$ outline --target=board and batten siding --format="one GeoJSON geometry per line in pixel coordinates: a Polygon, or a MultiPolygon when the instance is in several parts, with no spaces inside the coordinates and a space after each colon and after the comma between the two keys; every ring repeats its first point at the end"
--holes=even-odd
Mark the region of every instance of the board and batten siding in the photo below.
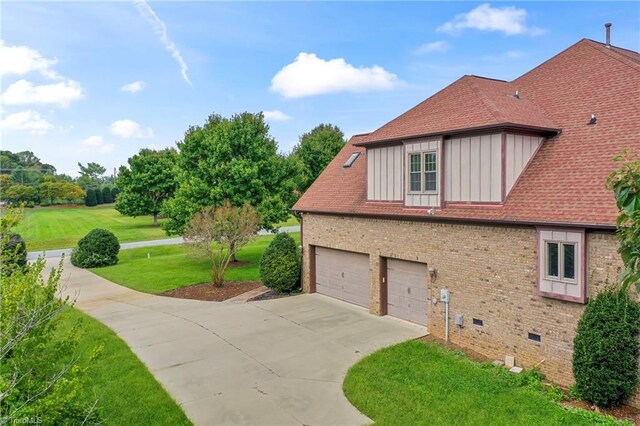
{"type": "MultiPolygon", "coordinates": [[[[405,178],[405,206],[440,207],[440,195],[439,190],[432,193],[410,193],[408,185],[408,178],[405,178]]],[[[408,157],[410,153],[415,152],[436,151],[437,155],[437,187],[440,188],[441,174],[440,166],[441,164],[440,157],[441,153],[439,149],[440,142],[439,138],[434,140],[429,140],[412,143],[405,143],[406,156],[408,157]]],[[[407,176],[408,170],[404,170],[405,176],[407,176]]]]}
{"type": "Polygon", "coordinates": [[[403,198],[403,178],[404,174],[403,149],[403,145],[380,148],[373,148],[367,149],[367,196],[368,200],[379,201],[401,201],[403,198]]]}
{"type": "Polygon", "coordinates": [[[506,141],[505,170],[506,193],[509,193],[520,175],[540,146],[544,139],[543,137],[522,135],[506,134],[506,141]]]}
{"type": "Polygon", "coordinates": [[[445,140],[444,144],[445,160],[445,201],[452,202],[502,202],[502,134],[491,134],[478,136],[453,138],[445,140]]]}

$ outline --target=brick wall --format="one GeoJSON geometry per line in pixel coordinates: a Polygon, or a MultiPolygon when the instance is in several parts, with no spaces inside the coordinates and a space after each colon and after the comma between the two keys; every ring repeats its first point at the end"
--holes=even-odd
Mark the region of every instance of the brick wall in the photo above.
{"type": "MultiPolygon", "coordinates": [[[[537,235],[535,227],[517,227],[386,220],[305,214],[303,221],[304,264],[303,285],[305,292],[309,290],[311,277],[309,255],[312,245],[370,254],[371,301],[370,312],[380,314],[380,257],[389,257],[426,263],[437,270],[437,278],[429,283],[428,294],[430,298],[439,298],[440,288],[450,289],[450,340],[494,359],[504,359],[505,355],[515,355],[517,364],[529,368],[536,366],[552,381],[564,386],[572,385],[572,346],[576,326],[585,305],[536,296],[536,265],[537,235]],[[464,314],[464,328],[458,329],[453,323],[453,316],[458,313],[464,314]],[[539,343],[528,340],[528,332],[539,334],[543,340],[539,343]],[[483,327],[472,325],[472,318],[482,319],[483,327]]],[[[588,292],[591,297],[609,282],[614,282],[623,267],[616,251],[617,245],[614,233],[594,232],[587,234],[588,263],[587,268],[588,292]]],[[[429,304],[427,316],[428,331],[437,337],[445,338],[444,303],[429,304]]],[[[631,403],[640,407],[640,398],[637,394],[631,403]]]]}

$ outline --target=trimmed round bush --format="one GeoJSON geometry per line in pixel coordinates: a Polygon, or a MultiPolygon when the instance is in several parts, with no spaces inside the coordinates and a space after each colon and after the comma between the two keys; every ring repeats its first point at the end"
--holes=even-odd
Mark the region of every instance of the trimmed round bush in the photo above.
{"type": "Polygon", "coordinates": [[[263,253],[260,261],[259,270],[262,282],[266,287],[279,292],[290,292],[297,288],[299,283],[300,269],[300,257],[298,248],[294,239],[289,235],[285,233],[278,233],[263,253]]]}
{"type": "Polygon", "coordinates": [[[575,389],[581,398],[603,408],[614,407],[622,404],[631,395],[638,380],[638,357],[639,353],[638,336],[640,332],[640,304],[630,299],[627,292],[611,289],[606,289],[589,302],[578,324],[577,333],[574,341],[573,371],[576,382],[575,389]]]}
{"type": "Polygon", "coordinates": [[[89,232],[86,236],[79,240],[78,245],[72,252],[71,257],[71,263],[75,266],[83,268],[103,267],[116,264],[118,261],[118,254],[120,247],[117,237],[108,230],[96,228],[89,232]]]}

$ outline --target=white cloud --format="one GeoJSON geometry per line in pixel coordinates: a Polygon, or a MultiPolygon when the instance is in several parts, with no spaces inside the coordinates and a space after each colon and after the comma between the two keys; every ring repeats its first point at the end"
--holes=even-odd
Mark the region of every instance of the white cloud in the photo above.
{"type": "Polygon", "coordinates": [[[138,123],[131,120],[125,119],[123,120],[118,120],[114,122],[110,125],[110,129],[111,133],[117,136],[124,138],[133,138],[140,139],[153,138],[154,134],[153,130],[149,127],[145,129],[138,123]]]}
{"type": "Polygon", "coordinates": [[[7,115],[4,119],[0,120],[0,129],[13,130],[26,130],[33,134],[44,134],[54,126],[44,119],[38,112],[32,110],[28,110],[7,115]]]}
{"type": "Polygon", "coordinates": [[[141,16],[145,18],[151,25],[155,33],[159,36],[161,41],[167,50],[180,66],[183,79],[192,87],[193,86],[187,74],[188,68],[180,52],[173,41],[169,37],[165,23],[161,20],[145,0],[134,0],[133,2],[141,16]]]}
{"type": "Polygon", "coordinates": [[[71,102],[82,99],[84,97],[82,89],[79,83],[72,80],[68,80],[58,83],[42,85],[35,85],[28,81],[22,79],[10,85],[6,90],[2,96],[2,102],[7,105],[44,104],[54,104],[64,108],[69,106],[71,102]]]}
{"type": "Polygon", "coordinates": [[[95,151],[102,154],[108,154],[114,151],[116,145],[112,144],[108,144],[104,143],[104,140],[102,136],[91,136],[81,141],[81,144],[85,146],[84,151],[90,150],[95,151]]]}
{"type": "Polygon", "coordinates": [[[437,28],[437,31],[448,33],[457,33],[465,29],[475,29],[483,31],[501,31],[508,35],[525,34],[538,35],[544,32],[542,29],[535,27],[528,27],[526,24],[527,10],[513,6],[493,8],[490,4],[486,3],[479,6],[467,13],[457,15],[453,20],[448,22],[437,28]]]}
{"type": "Polygon", "coordinates": [[[33,71],[37,71],[44,76],[51,79],[60,78],[60,76],[50,68],[57,63],[57,59],[48,59],[43,57],[38,51],[27,46],[8,46],[0,39],[0,76],[15,74],[16,75],[23,75],[33,71]]]}
{"type": "Polygon", "coordinates": [[[269,121],[287,121],[291,119],[292,118],[288,115],[279,110],[272,110],[270,111],[263,111],[264,118],[269,121]]]}
{"type": "Polygon", "coordinates": [[[145,88],[146,84],[144,81],[136,81],[131,83],[123,85],[120,90],[124,92],[127,92],[133,94],[139,92],[145,88]]]}
{"type": "Polygon", "coordinates": [[[422,45],[413,52],[418,55],[436,52],[443,52],[449,49],[450,45],[445,41],[437,41],[428,43],[422,45]]]}
{"type": "Polygon", "coordinates": [[[327,60],[319,58],[315,54],[301,52],[296,58],[294,62],[285,66],[273,78],[271,84],[271,90],[280,94],[287,98],[293,98],[330,93],[347,92],[360,92],[391,89],[400,83],[397,76],[376,65],[370,68],[364,67],[357,68],[347,62],[342,58],[327,60]]]}

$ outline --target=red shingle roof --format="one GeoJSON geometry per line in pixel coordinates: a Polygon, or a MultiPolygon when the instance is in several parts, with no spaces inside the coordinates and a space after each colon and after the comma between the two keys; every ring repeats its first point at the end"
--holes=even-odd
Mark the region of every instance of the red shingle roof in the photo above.
{"type": "Polygon", "coordinates": [[[464,76],[452,84],[367,136],[360,142],[364,145],[425,135],[447,134],[463,129],[496,126],[508,124],[513,125],[546,129],[558,129],[557,125],[549,118],[545,112],[525,97],[515,98],[516,92],[520,92],[517,85],[508,82],[475,76],[464,76]]]}
{"type": "Polygon", "coordinates": [[[358,145],[467,128],[494,125],[507,122],[546,128],[561,128],[561,133],[541,147],[502,205],[488,206],[446,206],[436,210],[433,218],[508,222],[573,224],[613,227],[618,212],[611,192],[605,188],[606,177],[618,166],[611,159],[625,150],[640,151],[640,54],[623,49],[611,47],[589,40],[582,40],[510,83],[466,76],[371,134],[354,136],[293,208],[298,211],[391,216],[416,216],[427,219],[426,208],[407,208],[401,203],[366,201],[366,149],[358,145]],[[344,169],[342,165],[354,150],[364,153],[351,168],[344,169]],[[597,125],[586,125],[593,113],[597,116],[597,125]],[[509,97],[517,89],[521,99],[509,97]]]}

